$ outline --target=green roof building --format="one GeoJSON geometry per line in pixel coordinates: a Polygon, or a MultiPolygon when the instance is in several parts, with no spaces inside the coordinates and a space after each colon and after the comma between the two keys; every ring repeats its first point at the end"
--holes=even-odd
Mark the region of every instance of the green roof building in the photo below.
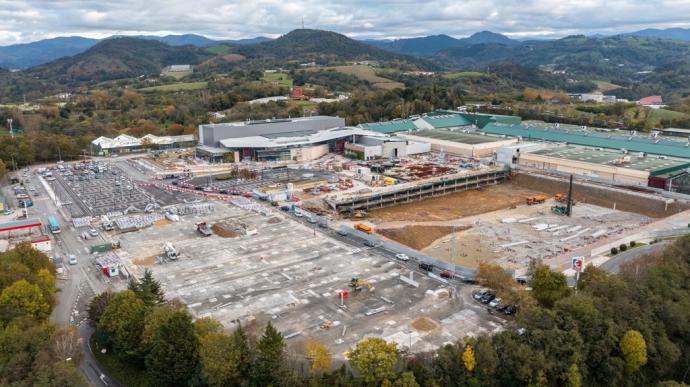
{"type": "Polygon", "coordinates": [[[572,144],[600,148],[605,148],[619,150],[625,149],[630,152],[643,152],[649,154],[690,159],[690,149],[687,142],[667,139],[658,139],[636,136],[627,136],[610,132],[568,131],[552,128],[539,128],[521,125],[488,124],[480,130],[486,133],[496,135],[503,135],[511,137],[519,137],[526,141],[541,141],[572,144]]]}
{"type": "Polygon", "coordinates": [[[392,121],[369,123],[365,123],[358,125],[360,128],[374,131],[380,133],[389,134],[398,132],[409,131],[417,130],[417,128],[412,120],[396,120],[392,121]]]}

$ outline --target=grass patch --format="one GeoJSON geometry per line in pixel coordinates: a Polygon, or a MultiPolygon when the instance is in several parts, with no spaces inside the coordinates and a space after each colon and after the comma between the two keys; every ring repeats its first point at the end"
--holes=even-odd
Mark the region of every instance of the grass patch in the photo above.
{"type": "Polygon", "coordinates": [[[211,53],[217,55],[225,55],[230,53],[231,52],[231,48],[230,47],[226,45],[220,44],[221,45],[212,46],[207,48],[206,50],[211,53]]]}
{"type": "Polygon", "coordinates": [[[289,75],[285,73],[278,72],[272,73],[268,73],[264,72],[262,79],[262,81],[271,83],[276,81],[280,85],[291,88],[293,86],[293,82],[289,75]]]}
{"type": "Polygon", "coordinates": [[[313,102],[306,100],[300,100],[298,101],[294,101],[295,104],[300,107],[310,109],[318,107],[316,106],[318,105],[314,102],[313,102]]]}
{"type": "Polygon", "coordinates": [[[452,79],[450,80],[472,77],[481,77],[485,75],[484,73],[475,71],[462,71],[458,72],[449,72],[442,74],[442,77],[446,79],[452,79]]]}
{"type": "MultiPolygon", "coordinates": [[[[338,72],[354,76],[358,78],[371,83],[376,87],[386,89],[404,88],[404,84],[377,75],[373,67],[366,65],[347,65],[341,66],[330,67],[326,69],[332,69],[338,72]]],[[[385,71],[380,69],[379,69],[379,71],[385,71]]]]}
{"type": "Polygon", "coordinates": [[[593,81],[597,86],[597,90],[601,92],[605,92],[616,89],[622,87],[619,85],[617,85],[607,81],[599,80],[595,80],[593,81]]]}
{"type": "Polygon", "coordinates": [[[204,89],[208,87],[208,83],[204,81],[200,82],[186,82],[163,85],[143,88],[138,90],[144,92],[169,92],[184,91],[197,90],[204,89]]]}
{"type": "Polygon", "coordinates": [[[113,379],[123,386],[130,387],[146,387],[151,385],[146,374],[143,370],[138,369],[130,364],[124,363],[111,353],[103,354],[97,349],[97,345],[92,335],[91,342],[91,347],[93,350],[94,355],[98,362],[108,374],[113,379]]]}

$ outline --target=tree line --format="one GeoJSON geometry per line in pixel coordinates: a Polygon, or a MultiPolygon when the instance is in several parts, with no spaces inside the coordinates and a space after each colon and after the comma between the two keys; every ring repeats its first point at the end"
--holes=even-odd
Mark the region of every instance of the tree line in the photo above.
{"type": "Polygon", "coordinates": [[[11,250],[0,254],[0,386],[87,386],[78,368],[82,353],[79,332],[76,326],[59,328],[47,321],[56,303],[55,293],[56,289],[55,268],[46,255],[34,249],[27,243],[22,243],[11,250]]]}

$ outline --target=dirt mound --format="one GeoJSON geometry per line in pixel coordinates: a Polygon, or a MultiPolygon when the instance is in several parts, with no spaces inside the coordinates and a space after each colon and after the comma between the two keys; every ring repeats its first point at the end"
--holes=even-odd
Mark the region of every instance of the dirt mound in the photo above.
{"type": "MultiPolygon", "coordinates": [[[[453,232],[453,226],[422,226],[412,225],[398,228],[378,229],[377,233],[397,242],[417,250],[421,250],[428,246],[438,239],[453,232]]],[[[470,226],[463,227],[455,227],[456,232],[462,231],[470,228],[470,226]]]]}
{"type": "Polygon", "coordinates": [[[421,317],[412,321],[411,326],[416,330],[422,332],[429,332],[434,330],[438,328],[439,324],[433,320],[427,317],[421,317]]]}
{"type": "Polygon", "coordinates": [[[212,231],[217,235],[224,238],[232,238],[237,237],[241,234],[238,233],[234,230],[226,228],[225,225],[221,224],[222,223],[218,223],[211,226],[212,231]]]}
{"type": "Polygon", "coordinates": [[[281,222],[281,219],[277,217],[272,217],[266,222],[269,224],[276,224],[281,222]]]}
{"type": "Polygon", "coordinates": [[[150,257],[146,257],[136,258],[132,260],[132,263],[138,266],[146,266],[144,267],[152,266],[155,264],[156,260],[156,256],[148,256],[150,257]]]}

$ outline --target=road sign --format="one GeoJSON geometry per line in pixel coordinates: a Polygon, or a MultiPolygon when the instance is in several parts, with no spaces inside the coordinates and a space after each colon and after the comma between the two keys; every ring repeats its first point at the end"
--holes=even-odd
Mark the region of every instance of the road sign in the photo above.
{"type": "Polygon", "coordinates": [[[584,256],[576,256],[578,257],[573,257],[571,261],[572,269],[576,271],[581,272],[584,268],[585,260],[584,256]]]}

